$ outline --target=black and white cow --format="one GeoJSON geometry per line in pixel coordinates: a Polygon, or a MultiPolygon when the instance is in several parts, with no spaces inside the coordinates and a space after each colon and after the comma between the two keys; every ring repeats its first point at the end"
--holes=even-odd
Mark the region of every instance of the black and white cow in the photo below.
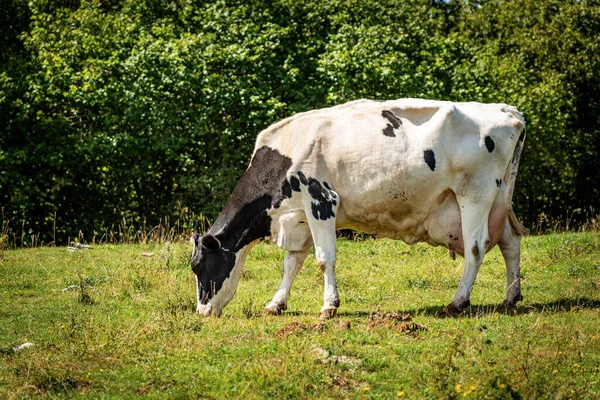
{"type": "Polygon", "coordinates": [[[485,253],[498,244],[506,263],[507,279],[505,306],[513,307],[520,299],[520,237],[523,229],[513,214],[511,202],[525,131],[525,119],[515,108],[504,104],[458,103],[417,99],[402,99],[393,101],[359,100],[331,108],[301,113],[273,125],[259,134],[250,165],[212,227],[204,236],[196,234],[192,237],[193,245],[192,268],[197,278],[198,299],[197,314],[219,316],[235,293],[247,254],[259,239],[269,238],[286,251],[283,280],[279,289],[265,309],[267,313],[277,314],[286,309],[291,286],[311,247],[315,248],[317,262],[324,274],[325,290],[321,316],[332,317],[340,305],[335,276],[336,248],[336,229],[350,229],[396,239],[412,244],[420,241],[447,247],[452,257],[457,253],[465,258],[464,272],[455,296],[447,308],[449,312],[459,312],[469,305],[470,292],[485,253]]]}

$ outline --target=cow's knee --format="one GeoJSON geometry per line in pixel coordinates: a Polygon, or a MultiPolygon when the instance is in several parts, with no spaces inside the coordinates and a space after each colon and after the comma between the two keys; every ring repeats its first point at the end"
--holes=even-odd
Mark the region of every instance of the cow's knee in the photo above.
{"type": "Polygon", "coordinates": [[[327,266],[327,265],[326,261],[322,260],[317,260],[317,265],[323,274],[324,273],[325,273],[327,266]]]}

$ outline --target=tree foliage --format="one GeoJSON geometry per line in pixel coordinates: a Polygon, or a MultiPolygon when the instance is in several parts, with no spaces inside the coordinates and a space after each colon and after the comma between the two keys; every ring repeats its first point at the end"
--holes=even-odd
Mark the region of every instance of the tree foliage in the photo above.
{"type": "Polygon", "coordinates": [[[600,7],[596,1],[521,0],[443,1],[292,1],[98,0],[26,1],[16,0],[0,5],[0,205],[14,235],[40,233],[44,241],[52,240],[55,224],[59,240],[82,231],[89,237],[110,229],[125,219],[129,224],[153,226],[163,217],[186,220],[192,212],[215,218],[247,164],[257,133],[275,121],[295,113],[363,97],[381,99],[417,97],[463,101],[507,102],[526,113],[528,133],[515,200],[516,210],[529,226],[536,224],[541,213],[554,218],[585,217],[600,210],[600,7]]]}

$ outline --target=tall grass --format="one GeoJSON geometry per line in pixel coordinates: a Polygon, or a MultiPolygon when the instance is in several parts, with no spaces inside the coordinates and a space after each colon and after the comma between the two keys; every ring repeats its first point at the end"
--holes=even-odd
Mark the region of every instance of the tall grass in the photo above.
{"type": "MultiPolygon", "coordinates": [[[[171,217],[162,217],[156,225],[148,226],[145,220],[141,223],[135,223],[124,218],[121,223],[101,232],[85,233],[81,231],[73,237],[68,237],[65,243],[57,242],[55,232],[53,241],[48,243],[40,241],[40,233],[27,234],[23,231],[18,239],[14,234],[11,238],[9,226],[16,223],[5,218],[2,208],[2,218],[0,238],[0,257],[2,251],[8,248],[70,245],[72,242],[94,244],[136,244],[187,242],[193,232],[205,233],[210,227],[209,221],[203,214],[185,213],[173,223],[171,217]]],[[[576,232],[589,232],[596,233],[600,232],[600,215],[593,210],[588,210],[585,214],[585,222],[576,225],[572,223],[575,215],[583,211],[576,210],[564,219],[551,219],[542,212],[538,217],[538,222],[527,231],[533,234],[540,235],[555,233],[576,232]]],[[[338,232],[338,237],[359,240],[374,238],[374,236],[348,230],[338,232]]],[[[56,233],[56,224],[52,228],[56,233]]]]}
{"type": "MultiPolygon", "coordinates": [[[[158,225],[148,226],[145,220],[140,224],[129,221],[124,217],[120,224],[100,232],[85,233],[80,230],[77,235],[67,237],[64,243],[57,241],[55,233],[53,241],[46,243],[40,240],[40,233],[29,234],[22,230],[19,238],[13,233],[11,237],[9,226],[14,225],[14,223],[2,215],[2,230],[0,238],[0,249],[24,247],[54,246],[69,245],[73,242],[91,244],[109,244],[159,243],[183,241],[187,241],[192,232],[206,232],[210,226],[208,220],[201,214],[197,216],[193,214],[184,218],[179,218],[173,223],[170,217],[160,218],[158,225]]],[[[53,230],[57,230],[55,224],[53,230]]]]}

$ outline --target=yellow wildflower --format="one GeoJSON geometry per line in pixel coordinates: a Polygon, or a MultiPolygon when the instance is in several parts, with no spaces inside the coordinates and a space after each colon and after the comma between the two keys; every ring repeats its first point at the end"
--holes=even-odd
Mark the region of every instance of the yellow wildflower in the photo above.
{"type": "Polygon", "coordinates": [[[472,393],[477,387],[476,385],[469,385],[467,389],[464,391],[463,396],[466,396],[472,393]]]}

